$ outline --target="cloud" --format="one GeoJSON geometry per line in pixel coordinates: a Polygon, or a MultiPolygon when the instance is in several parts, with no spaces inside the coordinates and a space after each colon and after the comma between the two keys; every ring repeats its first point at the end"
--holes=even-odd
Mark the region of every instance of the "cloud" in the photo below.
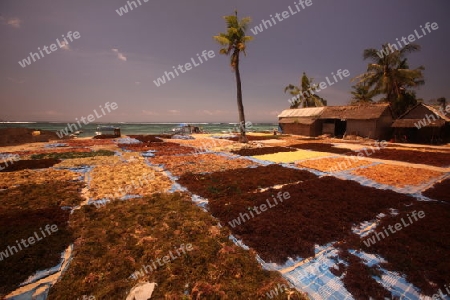
{"type": "Polygon", "coordinates": [[[135,85],[140,85],[142,83],[138,81],[137,82],[136,80],[135,85]]]}
{"type": "Polygon", "coordinates": [[[179,115],[180,113],[180,111],[176,110],[168,110],[169,114],[175,115],[179,115]]]}
{"type": "Polygon", "coordinates": [[[64,41],[62,41],[60,42],[62,46],[59,47],[65,50],[71,50],[69,44],[64,41]]]}
{"type": "Polygon", "coordinates": [[[111,50],[117,54],[117,58],[123,61],[127,61],[127,58],[122,54],[124,53],[119,52],[119,50],[114,48],[112,49],[111,50]]]}
{"type": "Polygon", "coordinates": [[[7,25],[12,27],[15,28],[20,28],[21,22],[22,22],[19,18],[15,17],[11,18],[6,18],[2,16],[0,16],[0,22],[7,25]]]}
{"type": "Polygon", "coordinates": [[[47,110],[45,111],[36,111],[31,113],[31,115],[44,116],[59,116],[63,115],[62,113],[54,110],[47,110]]]}
{"type": "Polygon", "coordinates": [[[142,114],[145,115],[149,116],[156,115],[157,115],[157,113],[153,111],[143,110],[142,109],[142,114]]]}
{"type": "Polygon", "coordinates": [[[24,81],[26,80],[13,78],[11,77],[7,77],[7,80],[14,83],[18,84],[22,84],[26,82],[24,81]]]}
{"type": "Polygon", "coordinates": [[[227,114],[230,112],[219,110],[212,110],[214,111],[208,110],[203,110],[199,111],[200,114],[213,115],[222,115],[227,114]]]}

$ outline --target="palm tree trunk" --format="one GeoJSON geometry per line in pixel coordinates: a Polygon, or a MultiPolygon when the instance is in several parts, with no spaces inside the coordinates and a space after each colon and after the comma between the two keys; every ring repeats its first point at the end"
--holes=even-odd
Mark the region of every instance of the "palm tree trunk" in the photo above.
{"type": "Polygon", "coordinates": [[[243,104],[242,97],[242,87],[240,74],[239,67],[239,51],[236,51],[232,54],[235,55],[235,72],[237,91],[237,101],[239,116],[240,126],[240,136],[239,141],[243,143],[247,143],[249,141],[248,140],[245,133],[245,117],[243,104]]]}

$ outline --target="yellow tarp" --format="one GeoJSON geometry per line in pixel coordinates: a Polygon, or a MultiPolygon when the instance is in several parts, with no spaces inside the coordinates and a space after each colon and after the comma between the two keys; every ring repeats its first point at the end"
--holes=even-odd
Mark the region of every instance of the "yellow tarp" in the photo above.
{"type": "Polygon", "coordinates": [[[304,150],[297,150],[299,151],[291,152],[281,152],[273,154],[259,155],[254,157],[261,160],[271,161],[277,163],[289,163],[301,160],[309,159],[311,158],[331,156],[335,155],[335,154],[324,152],[320,152],[304,150]]]}

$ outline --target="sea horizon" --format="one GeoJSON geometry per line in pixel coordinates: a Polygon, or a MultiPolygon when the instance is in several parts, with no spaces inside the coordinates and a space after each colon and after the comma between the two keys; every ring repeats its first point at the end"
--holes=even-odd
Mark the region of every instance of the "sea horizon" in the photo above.
{"type": "MultiPolygon", "coordinates": [[[[106,126],[104,125],[119,127],[122,135],[156,134],[162,134],[171,133],[173,128],[177,127],[181,124],[188,124],[199,127],[206,133],[227,133],[235,131],[238,129],[238,122],[157,122],[95,122],[80,126],[76,123],[70,122],[57,122],[51,121],[47,122],[31,121],[22,122],[16,121],[0,121],[0,128],[26,128],[38,130],[58,131],[65,130],[68,126],[68,124],[74,124],[72,132],[77,131],[81,131],[78,137],[85,137],[94,136],[98,126],[106,126]]],[[[252,126],[248,128],[248,131],[269,131],[278,127],[278,123],[271,123],[252,123],[252,126]]]]}

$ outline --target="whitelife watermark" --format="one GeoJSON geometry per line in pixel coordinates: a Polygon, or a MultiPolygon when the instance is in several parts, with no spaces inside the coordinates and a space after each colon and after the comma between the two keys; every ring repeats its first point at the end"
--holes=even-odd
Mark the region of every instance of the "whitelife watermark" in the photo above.
{"type": "Polygon", "coordinates": [[[299,2],[294,2],[294,9],[290,6],[288,6],[288,10],[284,11],[281,13],[275,13],[275,17],[271,14],[269,20],[261,20],[261,23],[253,28],[249,30],[256,36],[258,34],[263,32],[264,30],[269,28],[277,24],[277,19],[279,23],[280,22],[281,22],[309,7],[313,4],[312,0],[308,0],[304,1],[302,0],[297,1],[299,2]]]}
{"type": "MultiPolygon", "coordinates": [[[[302,276],[312,280],[315,277],[321,275],[329,269],[329,267],[325,264],[321,264],[318,269],[314,268],[312,272],[306,272],[303,270],[299,270],[298,274],[302,276]],[[317,269],[320,272],[316,272],[317,269]]],[[[281,284],[279,283],[275,288],[266,293],[266,296],[270,299],[277,297],[280,293],[280,295],[285,291],[289,290],[289,287],[285,284],[281,284]]]]}
{"type": "Polygon", "coordinates": [[[183,65],[179,64],[177,67],[173,66],[173,70],[175,74],[171,71],[167,72],[166,70],[162,77],[160,77],[153,81],[157,87],[159,87],[167,82],[172,80],[181,75],[178,71],[178,70],[183,74],[195,67],[199,66],[205,62],[207,62],[209,57],[211,59],[215,57],[215,52],[212,50],[206,51],[208,50],[204,50],[201,55],[197,53],[197,58],[199,62],[200,63],[196,63],[196,61],[192,56],[191,60],[192,64],[190,62],[186,63],[183,65]],[[204,62],[202,59],[203,56],[204,62]],[[182,68],[184,67],[185,69],[182,68]]]}
{"type": "Polygon", "coordinates": [[[384,239],[389,236],[389,231],[390,231],[391,235],[401,230],[405,227],[407,227],[413,224],[413,219],[412,221],[411,217],[412,216],[416,222],[420,219],[424,218],[425,217],[425,213],[426,212],[422,211],[417,212],[414,210],[415,211],[411,212],[411,216],[408,214],[407,215],[409,222],[410,223],[405,222],[404,218],[401,218],[401,224],[400,222],[395,224],[394,226],[390,225],[388,226],[388,230],[384,227],[383,226],[383,231],[377,232],[371,237],[366,239],[367,240],[363,240],[363,243],[368,247],[369,247],[376,244],[377,240],[379,241],[382,239],[384,239]],[[404,227],[401,226],[403,225],[404,227]]]}
{"type": "MultiPolygon", "coordinates": [[[[32,63],[32,61],[35,62],[45,56],[43,52],[44,50],[47,55],[52,53],[56,51],[61,48],[67,47],[69,44],[64,34],[62,35],[63,39],[63,42],[60,42],[59,38],[56,39],[57,44],[54,43],[49,46],[43,46],[43,50],[39,46],[38,48],[38,52],[40,53],[36,53],[30,52],[29,56],[21,61],[18,62],[21,67],[24,68],[32,63]],[[58,44],[59,48],[57,46],[58,44]]],[[[77,31],[74,32],[70,31],[67,33],[67,37],[72,43],[75,40],[79,39],[81,37],[79,32],[77,31]]]]}
{"type": "Polygon", "coordinates": [[[354,162],[358,161],[361,158],[370,156],[376,152],[388,146],[388,142],[384,140],[380,142],[376,141],[375,140],[374,145],[376,146],[366,147],[357,151],[356,150],[357,154],[349,156],[347,156],[345,161],[337,164],[330,168],[329,171],[331,173],[345,170],[352,166],[354,162]]]}
{"type": "Polygon", "coordinates": [[[56,132],[57,136],[61,138],[70,134],[70,132],[74,132],[81,129],[82,127],[80,121],[82,121],[84,125],[88,125],[88,124],[93,122],[97,119],[99,119],[107,114],[104,109],[106,109],[109,114],[112,110],[117,110],[118,106],[116,102],[111,102],[113,103],[106,102],[103,108],[101,104],[100,107],[102,113],[100,116],[95,108],[92,114],[88,115],[87,118],[86,118],[82,116],[79,121],[76,117],[77,124],[73,123],[67,123],[67,127],[61,130],[56,132]]]}
{"type": "Polygon", "coordinates": [[[183,255],[184,254],[185,256],[188,252],[193,250],[193,248],[192,244],[188,243],[189,244],[181,244],[178,248],[176,247],[174,248],[174,252],[176,252],[177,256],[174,256],[173,250],[169,251],[168,255],[165,256],[156,260],[157,264],[158,262],[158,266],[157,266],[154,260],[153,262],[153,259],[149,265],[142,266],[142,268],[141,269],[134,272],[129,277],[130,279],[134,279],[135,280],[153,271],[156,271],[158,267],[162,267],[163,266],[175,260],[183,255]]]}
{"type": "Polygon", "coordinates": [[[143,1],[145,3],[149,2],[149,0],[141,0],[138,0],[134,1],[127,1],[127,4],[122,7],[121,7],[118,9],[116,11],[119,16],[121,16],[129,12],[128,8],[129,7],[131,12],[134,8],[139,8],[138,7],[137,3],[139,3],[139,7],[143,5],[142,4],[143,1]],[[134,7],[133,6],[134,4],[134,7]]]}
{"type": "MultiPolygon", "coordinates": [[[[437,116],[434,114],[427,114],[423,119],[418,121],[419,122],[414,123],[417,129],[420,129],[429,125],[433,122],[437,120],[437,116]]],[[[445,110],[443,106],[441,106],[440,105],[439,110],[445,117],[449,112],[450,114],[450,105],[445,106],[445,110]]]]}
{"type": "Polygon", "coordinates": [[[273,195],[272,194],[272,198],[274,202],[273,205],[268,198],[266,200],[267,205],[264,203],[258,206],[254,206],[253,208],[249,208],[249,211],[250,215],[247,213],[243,213],[241,212],[238,217],[228,222],[229,225],[233,228],[234,228],[242,224],[251,219],[255,218],[253,211],[258,215],[265,211],[269,208],[273,208],[279,204],[277,200],[278,199],[282,204],[283,200],[291,199],[289,198],[291,197],[289,192],[281,192],[281,191],[277,193],[277,198],[273,195]],[[260,211],[258,209],[259,207],[260,211]]]}
{"type": "Polygon", "coordinates": [[[449,296],[450,298],[450,288],[449,284],[445,284],[447,285],[444,285],[445,290],[447,293],[448,294],[444,294],[440,288],[437,292],[438,293],[433,294],[431,298],[433,300],[443,300],[448,299],[449,296]]]}
{"type": "Polygon", "coordinates": [[[16,154],[12,154],[14,155],[9,155],[5,157],[4,156],[1,162],[0,160],[0,171],[3,170],[9,166],[13,165],[14,163],[20,160],[20,156],[16,154]],[[4,167],[2,166],[3,164],[4,166],[4,167]]]}
{"type": "Polygon", "coordinates": [[[388,43],[387,47],[384,48],[379,51],[377,51],[377,55],[381,58],[401,49],[410,43],[412,43],[421,38],[427,35],[426,28],[428,32],[428,33],[432,33],[431,28],[433,31],[438,29],[438,23],[434,22],[430,24],[428,21],[425,25],[425,29],[420,25],[421,30],[423,34],[424,35],[420,35],[417,31],[417,29],[414,30],[414,34],[409,34],[407,38],[406,37],[402,36],[400,39],[401,41],[400,43],[399,38],[396,38],[397,44],[392,44],[388,43]],[[408,41],[407,43],[406,38],[408,41]]]}
{"type": "Polygon", "coordinates": [[[58,231],[58,228],[56,224],[51,225],[47,224],[44,228],[48,235],[46,235],[43,229],[39,227],[41,235],[40,237],[38,233],[39,232],[34,232],[34,235],[33,235],[25,240],[26,239],[21,239],[21,241],[16,240],[17,247],[15,246],[8,246],[5,251],[0,251],[0,261],[2,261],[7,258],[17,253],[22,250],[23,250],[22,246],[22,244],[24,248],[26,248],[32,245],[50,235],[58,231]],[[17,248],[18,246],[19,250],[17,248]]]}
{"type": "Polygon", "coordinates": [[[315,92],[319,92],[326,89],[328,87],[333,85],[346,78],[350,76],[350,74],[349,70],[345,69],[344,70],[338,69],[335,75],[332,71],[331,75],[334,80],[334,82],[330,80],[328,76],[325,77],[326,81],[327,82],[323,81],[316,85],[317,84],[312,85],[309,89],[295,96],[288,100],[289,104],[291,105],[297,102],[298,99],[302,96],[306,98],[308,98],[312,96],[315,92]],[[339,77],[339,80],[335,77],[339,77]]]}

